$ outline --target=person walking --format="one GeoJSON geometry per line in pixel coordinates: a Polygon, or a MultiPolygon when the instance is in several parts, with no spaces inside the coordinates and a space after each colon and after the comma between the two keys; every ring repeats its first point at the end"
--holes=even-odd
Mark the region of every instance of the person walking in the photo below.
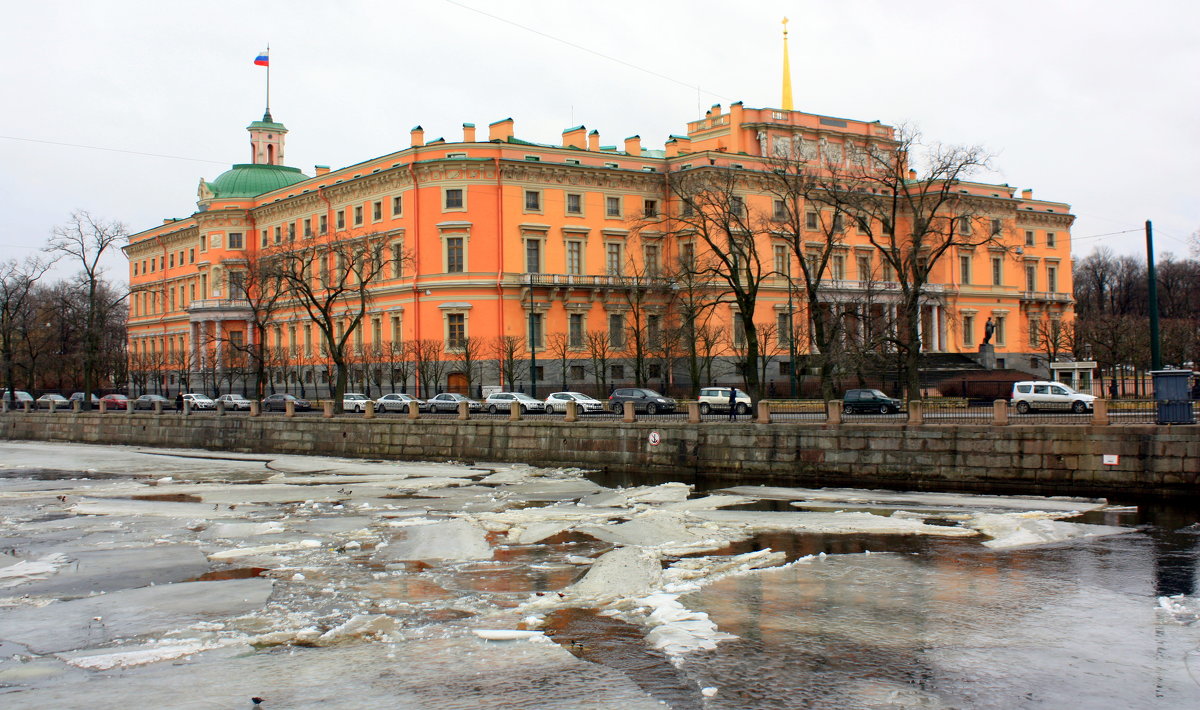
{"type": "Polygon", "coordinates": [[[184,402],[182,392],[178,392],[175,401],[175,409],[178,414],[182,414],[183,410],[183,404],[184,402]]]}
{"type": "Polygon", "coordinates": [[[728,404],[729,408],[729,420],[734,421],[736,417],[736,395],[737,391],[736,387],[730,387],[729,392],[728,404]]]}

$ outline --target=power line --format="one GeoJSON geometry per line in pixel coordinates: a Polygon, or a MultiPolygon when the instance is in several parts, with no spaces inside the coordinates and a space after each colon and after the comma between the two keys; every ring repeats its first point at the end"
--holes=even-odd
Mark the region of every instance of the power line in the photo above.
{"type": "Polygon", "coordinates": [[[1142,232],[1144,228],[1135,228],[1122,231],[1101,234],[1084,236],[1072,236],[1071,241],[1077,241],[1125,234],[1137,232],[1142,232]]]}
{"type": "Polygon", "coordinates": [[[221,165],[228,165],[229,163],[217,161],[180,156],[152,153],[90,145],[78,144],[20,137],[0,135],[0,139],[79,148],[144,156],[209,163],[221,165]]]}
{"type": "MultiPolygon", "coordinates": [[[[585,52],[604,59],[645,73],[690,89],[701,90],[698,86],[606,54],[590,48],[527,26],[494,14],[489,13],[453,0],[443,0],[447,3],[481,15],[585,52]]],[[[733,98],[709,90],[703,92],[728,101],[733,98]]]]}

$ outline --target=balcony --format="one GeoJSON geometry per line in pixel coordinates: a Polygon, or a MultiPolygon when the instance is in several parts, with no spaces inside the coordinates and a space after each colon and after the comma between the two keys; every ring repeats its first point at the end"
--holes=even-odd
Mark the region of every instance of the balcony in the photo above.
{"type": "Polygon", "coordinates": [[[524,286],[603,289],[608,288],[669,288],[672,280],[662,277],[606,275],[549,274],[545,273],[526,273],[518,275],[519,283],[524,286]]]}
{"type": "Polygon", "coordinates": [[[249,303],[246,299],[199,299],[191,302],[187,309],[192,322],[212,320],[239,320],[252,318],[252,313],[249,303]]]}
{"type": "Polygon", "coordinates": [[[1069,304],[1073,302],[1072,294],[1064,292],[1050,292],[1022,291],[1019,295],[1020,300],[1024,302],[1069,304]]]}

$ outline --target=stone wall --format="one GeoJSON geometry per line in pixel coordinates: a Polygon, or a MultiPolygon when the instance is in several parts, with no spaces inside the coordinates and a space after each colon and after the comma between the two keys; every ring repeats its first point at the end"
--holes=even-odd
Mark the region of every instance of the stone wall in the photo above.
{"type": "Polygon", "coordinates": [[[616,473],[668,475],[682,478],[702,473],[744,473],[798,486],[837,485],[910,489],[925,488],[1086,495],[1139,494],[1187,495],[1195,493],[1200,475],[1200,427],[1045,425],[1031,426],[751,423],[663,421],[643,420],[638,422],[477,419],[473,420],[336,417],[235,416],[14,412],[0,415],[0,438],[206,449],[225,451],[324,455],[408,460],[525,462],[538,465],[594,468],[616,473]],[[1116,466],[1102,463],[1105,453],[1120,457],[1116,466]],[[651,432],[658,433],[659,444],[650,444],[651,432]]]}

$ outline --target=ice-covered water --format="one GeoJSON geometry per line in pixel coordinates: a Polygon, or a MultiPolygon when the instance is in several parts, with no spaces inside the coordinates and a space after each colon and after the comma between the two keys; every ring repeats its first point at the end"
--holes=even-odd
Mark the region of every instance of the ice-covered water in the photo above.
{"type": "Polygon", "coordinates": [[[12,707],[252,707],[365,707],[725,708],[1200,707],[1200,606],[1195,595],[1200,515],[1188,508],[1116,507],[1097,500],[750,486],[635,481],[624,487],[576,471],[493,464],[435,464],[0,442],[0,702],[12,707]]]}

